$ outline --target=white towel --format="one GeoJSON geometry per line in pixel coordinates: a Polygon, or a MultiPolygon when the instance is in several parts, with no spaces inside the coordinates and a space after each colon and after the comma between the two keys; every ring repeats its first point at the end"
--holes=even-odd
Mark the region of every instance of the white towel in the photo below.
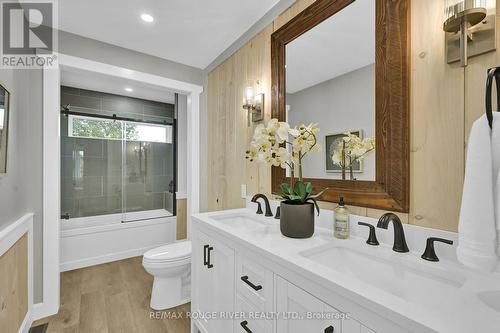
{"type": "MultiPolygon", "coordinates": [[[[493,161],[493,165],[494,193],[495,216],[496,222],[497,244],[497,254],[500,259],[500,112],[493,112],[493,123],[492,128],[491,141],[493,161]]],[[[500,264],[497,268],[500,269],[500,264]]]]}
{"type": "Polygon", "coordinates": [[[482,117],[475,121],[470,132],[461,209],[459,225],[459,244],[457,248],[457,257],[464,265],[480,270],[491,271],[495,269],[498,261],[494,195],[494,189],[493,164],[492,149],[500,149],[498,145],[492,148],[492,136],[486,116],[482,117]]]}

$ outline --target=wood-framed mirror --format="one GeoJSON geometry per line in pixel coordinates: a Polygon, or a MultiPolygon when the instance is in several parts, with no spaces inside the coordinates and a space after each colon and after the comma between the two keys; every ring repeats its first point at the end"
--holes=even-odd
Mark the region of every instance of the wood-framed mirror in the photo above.
{"type": "MultiPolygon", "coordinates": [[[[309,168],[305,168],[304,180],[312,183],[316,191],[329,188],[320,200],[324,201],[337,202],[342,196],[347,204],[408,213],[409,207],[409,79],[410,51],[409,24],[410,0],[318,0],[271,35],[272,77],[272,117],[287,122],[292,126],[317,122],[322,133],[317,138],[323,148],[319,158],[309,160],[309,168]],[[371,137],[375,139],[374,151],[355,160],[357,163],[340,163],[335,158],[345,133],[351,133],[362,139],[371,137]]],[[[272,167],[272,192],[279,192],[279,185],[290,180],[285,169],[272,167]]]]}
{"type": "Polygon", "coordinates": [[[7,174],[7,159],[8,139],[9,123],[9,119],[10,107],[9,109],[10,101],[10,94],[8,90],[0,83],[0,174],[7,174]]]}

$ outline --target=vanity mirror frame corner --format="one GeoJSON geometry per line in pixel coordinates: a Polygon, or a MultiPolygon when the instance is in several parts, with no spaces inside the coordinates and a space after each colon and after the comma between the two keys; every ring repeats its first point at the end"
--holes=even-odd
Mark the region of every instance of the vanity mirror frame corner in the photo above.
{"type": "MultiPolygon", "coordinates": [[[[410,71],[410,0],[376,0],[375,70],[376,122],[376,174],[375,181],[355,180],[357,181],[310,178],[304,180],[310,182],[317,191],[326,188],[330,189],[322,196],[321,201],[337,202],[342,195],[346,204],[407,213],[409,209],[410,155],[409,149],[410,71]]],[[[282,121],[286,121],[286,79],[285,75],[286,45],[355,1],[353,0],[317,0],[271,35],[272,117],[282,121]]],[[[279,167],[272,167],[272,192],[280,192],[280,183],[289,182],[285,170],[279,167]]]]}
{"type": "Polygon", "coordinates": [[[4,100],[4,117],[3,121],[4,129],[4,133],[0,134],[4,137],[0,139],[0,177],[7,175],[8,159],[9,132],[10,122],[10,117],[11,109],[10,111],[11,101],[11,93],[7,89],[5,84],[0,80],[0,89],[3,90],[5,95],[4,100]]]}

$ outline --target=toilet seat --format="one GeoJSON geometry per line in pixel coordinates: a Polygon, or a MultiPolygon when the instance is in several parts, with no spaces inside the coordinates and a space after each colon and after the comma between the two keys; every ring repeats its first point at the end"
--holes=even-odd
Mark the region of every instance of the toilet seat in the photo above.
{"type": "Polygon", "coordinates": [[[187,240],[158,247],[148,251],[144,254],[143,261],[145,263],[157,264],[162,263],[173,263],[184,262],[190,260],[191,254],[191,241],[187,240]]]}
{"type": "Polygon", "coordinates": [[[143,266],[146,271],[154,277],[150,305],[153,310],[162,310],[175,307],[190,302],[191,268],[191,241],[186,240],[161,246],[148,251],[143,255],[143,266]]]}

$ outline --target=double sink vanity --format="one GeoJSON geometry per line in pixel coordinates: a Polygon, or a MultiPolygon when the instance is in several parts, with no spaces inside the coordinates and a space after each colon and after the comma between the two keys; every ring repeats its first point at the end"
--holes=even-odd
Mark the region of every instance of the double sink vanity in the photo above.
{"type": "MultiPolygon", "coordinates": [[[[424,168],[424,164],[410,163],[410,52],[410,0],[392,1],[317,0],[271,34],[271,119],[266,126],[258,116],[248,113],[248,132],[255,132],[246,157],[251,162],[260,159],[270,165],[270,185],[262,168],[251,169],[250,164],[220,164],[221,173],[211,173],[213,209],[231,206],[237,201],[223,201],[238,192],[238,186],[246,180],[268,193],[281,193],[284,201],[281,212],[281,222],[274,218],[277,202],[266,206],[266,214],[256,214],[258,204],[247,201],[246,208],[193,215],[191,222],[192,256],[192,332],[213,333],[317,333],[488,332],[500,332],[500,273],[482,273],[473,271],[458,263],[456,256],[457,233],[415,226],[423,217],[417,213],[423,210],[430,213],[425,225],[441,229],[444,224],[435,224],[437,216],[449,219],[446,223],[453,225],[457,214],[450,214],[447,196],[437,199],[437,194],[426,196],[431,189],[420,186],[419,205],[410,210],[410,164],[424,168]],[[302,204],[316,200],[406,214],[412,224],[402,225],[393,213],[384,214],[380,220],[350,214],[350,239],[335,239],[333,229],[334,213],[325,209],[307,225],[315,227],[313,237],[304,239],[286,238],[279,225],[290,227],[290,220],[305,222],[302,214],[285,213],[282,209],[299,198],[302,204]],[[312,136],[312,143],[292,145],[292,158],[275,146],[299,139],[307,143],[312,136]],[[318,154],[308,154],[317,143],[323,147],[318,154]],[[288,139],[282,138],[279,130],[284,128],[288,139]],[[447,215],[437,212],[448,207],[447,215]]],[[[223,149],[233,157],[241,153],[241,149],[233,145],[239,138],[223,149]]],[[[432,184],[433,187],[449,187],[449,182],[432,184]]],[[[426,174],[430,170],[420,170],[412,174],[426,174]]],[[[270,112],[258,107],[262,115],[270,112]]],[[[216,152],[214,160],[224,155],[216,152]]]]}
{"type": "Polygon", "coordinates": [[[376,226],[378,220],[351,215],[351,238],[344,240],[335,239],[331,228],[332,212],[323,211],[317,219],[314,237],[307,239],[294,239],[281,236],[278,219],[255,214],[255,205],[248,202],[248,208],[193,215],[192,226],[193,255],[192,270],[193,291],[192,295],[193,331],[199,330],[204,333],[254,332],[276,333],[333,332],[355,333],[382,332],[496,332],[500,327],[500,274],[481,274],[467,269],[456,262],[453,245],[435,244],[440,262],[431,262],[422,259],[427,237],[434,236],[456,240],[456,234],[437,230],[405,225],[404,230],[410,253],[393,252],[393,230],[375,229],[381,245],[373,246],[366,244],[369,229],[356,223],[361,222],[376,226]]]}

